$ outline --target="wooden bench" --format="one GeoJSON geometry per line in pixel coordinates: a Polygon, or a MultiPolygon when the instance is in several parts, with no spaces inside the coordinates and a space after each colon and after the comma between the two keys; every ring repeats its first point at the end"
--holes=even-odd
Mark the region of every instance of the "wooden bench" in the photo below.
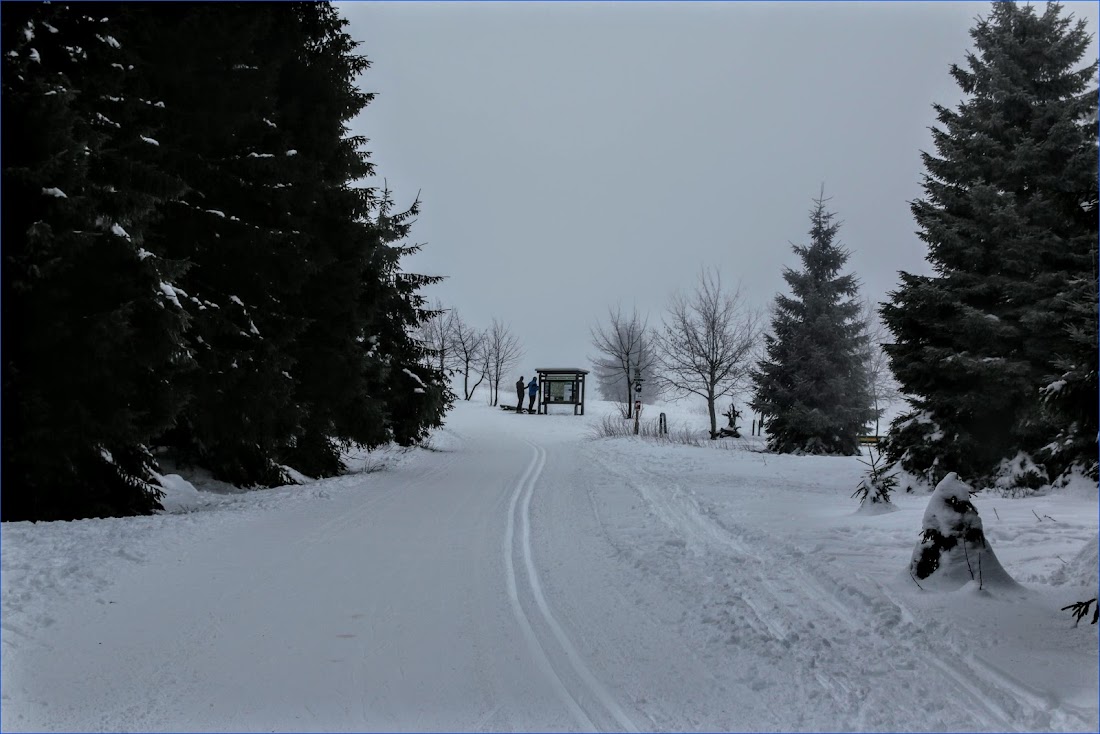
{"type": "Polygon", "coordinates": [[[869,435],[864,436],[859,436],[858,441],[860,445],[871,446],[878,446],[881,441],[881,437],[877,436],[869,435]]]}

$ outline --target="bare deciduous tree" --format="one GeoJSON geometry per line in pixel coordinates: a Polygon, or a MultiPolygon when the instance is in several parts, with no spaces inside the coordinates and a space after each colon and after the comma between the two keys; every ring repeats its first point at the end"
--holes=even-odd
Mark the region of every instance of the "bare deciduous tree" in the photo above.
{"type": "Polygon", "coordinates": [[[655,334],[654,343],[661,367],[659,379],[670,392],[683,396],[691,394],[704,398],[707,404],[712,439],[718,437],[715,403],[722,397],[735,395],[742,390],[751,365],[750,358],[759,338],[761,321],[758,311],[748,308],[738,286],[731,292],[723,290],[718,272],[705,269],[700,273],[698,285],[690,296],[679,293],[673,297],[661,329],[655,334]]]}
{"type": "Polygon", "coordinates": [[[489,392],[488,401],[491,406],[495,403],[495,395],[491,375],[492,371],[491,367],[490,340],[491,329],[487,329],[483,331],[483,339],[481,347],[477,355],[478,370],[483,379],[488,377],[489,381],[489,392]]]}
{"type": "Polygon", "coordinates": [[[452,343],[451,347],[452,363],[456,372],[463,376],[463,389],[464,399],[469,401],[478,387],[487,375],[485,370],[480,371],[480,377],[474,385],[470,386],[471,369],[476,369],[480,366],[481,354],[486,338],[486,332],[470,327],[455,310],[452,331],[452,343]]]}
{"type": "Polygon", "coordinates": [[[504,375],[515,367],[523,355],[523,350],[520,345],[518,337],[511,332],[510,328],[494,318],[491,326],[486,333],[484,362],[489,381],[490,393],[490,405],[494,406],[498,405],[499,397],[499,387],[504,375]]]}
{"type": "Polygon", "coordinates": [[[590,329],[592,344],[600,354],[595,358],[591,358],[601,388],[605,386],[613,390],[625,418],[633,417],[633,404],[635,397],[635,384],[639,377],[649,380],[648,384],[655,385],[654,370],[657,363],[656,357],[647,342],[648,333],[647,320],[640,317],[635,307],[628,316],[622,313],[621,307],[616,306],[615,310],[608,309],[609,321],[607,325],[600,323],[590,329]]]}
{"type": "Polygon", "coordinates": [[[890,367],[888,357],[882,345],[891,342],[892,336],[880,319],[876,303],[868,300],[864,302],[862,320],[868,340],[868,358],[866,364],[868,386],[875,413],[875,436],[880,435],[880,420],[885,408],[902,398],[902,393],[890,367]]]}
{"type": "Polygon", "coordinates": [[[447,375],[447,367],[451,364],[454,324],[455,316],[452,310],[445,309],[438,299],[428,312],[431,315],[420,324],[417,335],[428,351],[433,364],[438,368],[441,374],[447,375]]]}

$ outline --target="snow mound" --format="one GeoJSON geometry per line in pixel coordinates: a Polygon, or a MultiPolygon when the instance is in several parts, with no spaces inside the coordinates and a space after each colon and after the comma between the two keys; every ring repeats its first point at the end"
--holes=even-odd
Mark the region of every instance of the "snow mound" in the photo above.
{"type": "Polygon", "coordinates": [[[165,511],[170,513],[177,512],[184,512],[196,508],[202,504],[199,492],[193,484],[177,474],[168,474],[164,475],[156,474],[157,479],[164,493],[161,503],[165,511]]]}
{"type": "Polygon", "coordinates": [[[1019,588],[1017,584],[1001,565],[986,539],[978,512],[970,500],[969,487],[959,479],[957,473],[951,471],[938,485],[930,498],[923,517],[921,538],[915,546],[908,570],[922,587],[953,592],[975,580],[981,588],[1019,588]]]}
{"type": "Polygon", "coordinates": [[[280,465],[280,467],[286,475],[289,478],[296,484],[301,485],[313,483],[316,479],[308,476],[288,465],[280,465]]]}
{"type": "Polygon", "coordinates": [[[1090,586],[1096,588],[1100,574],[1100,536],[1092,536],[1069,564],[1055,571],[1051,576],[1050,580],[1052,584],[1057,585],[1090,586]]]}

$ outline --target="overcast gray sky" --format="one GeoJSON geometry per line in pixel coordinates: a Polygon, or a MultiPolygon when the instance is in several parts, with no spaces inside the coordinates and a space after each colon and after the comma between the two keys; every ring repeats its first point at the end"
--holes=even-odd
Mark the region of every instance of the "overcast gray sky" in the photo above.
{"type": "MultiPolygon", "coordinates": [[[[369,136],[372,159],[402,205],[421,193],[424,208],[412,232],[425,251],[405,261],[405,270],[448,276],[425,294],[459,310],[468,323],[484,328],[494,316],[511,324],[527,350],[518,372],[529,377],[536,366],[589,366],[589,327],[614,304],[637,307],[657,324],[672,291],[693,287],[701,265],[715,266],[731,286],[740,279],[750,301],[763,307],[782,289],[781,267],[799,264],[788,243],[806,243],[810,206],[822,183],[843,225],[838,239],[853,252],[847,266],[861,278],[866,296],[882,301],[897,282],[897,271],[928,272],[907,202],[920,195],[920,149],[931,149],[932,102],[954,106],[962,97],[947,68],[964,60],[974,19],[989,9],[988,2],[565,3],[338,2],[371,65],[360,85],[379,96],[353,124],[353,132],[369,136]]],[[[1065,8],[1096,27],[1097,4],[1071,1],[1065,8]]]]}

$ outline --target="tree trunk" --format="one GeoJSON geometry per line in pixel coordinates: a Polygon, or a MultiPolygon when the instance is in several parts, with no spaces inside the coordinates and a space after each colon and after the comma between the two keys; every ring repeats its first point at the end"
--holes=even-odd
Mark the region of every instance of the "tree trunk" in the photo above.
{"type": "Polygon", "coordinates": [[[716,413],[715,403],[716,401],[712,391],[708,391],[707,399],[710,424],[710,436],[711,440],[716,440],[718,436],[717,430],[716,413]]]}
{"type": "Polygon", "coordinates": [[[631,371],[628,364],[626,371],[626,394],[627,411],[626,418],[629,419],[633,416],[632,383],[631,376],[631,371]]]}
{"type": "Polygon", "coordinates": [[[473,395],[476,391],[476,390],[485,379],[485,375],[481,374],[480,378],[475,384],[472,389],[469,390],[465,398],[467,401],[471,400],[473,395]]]}

